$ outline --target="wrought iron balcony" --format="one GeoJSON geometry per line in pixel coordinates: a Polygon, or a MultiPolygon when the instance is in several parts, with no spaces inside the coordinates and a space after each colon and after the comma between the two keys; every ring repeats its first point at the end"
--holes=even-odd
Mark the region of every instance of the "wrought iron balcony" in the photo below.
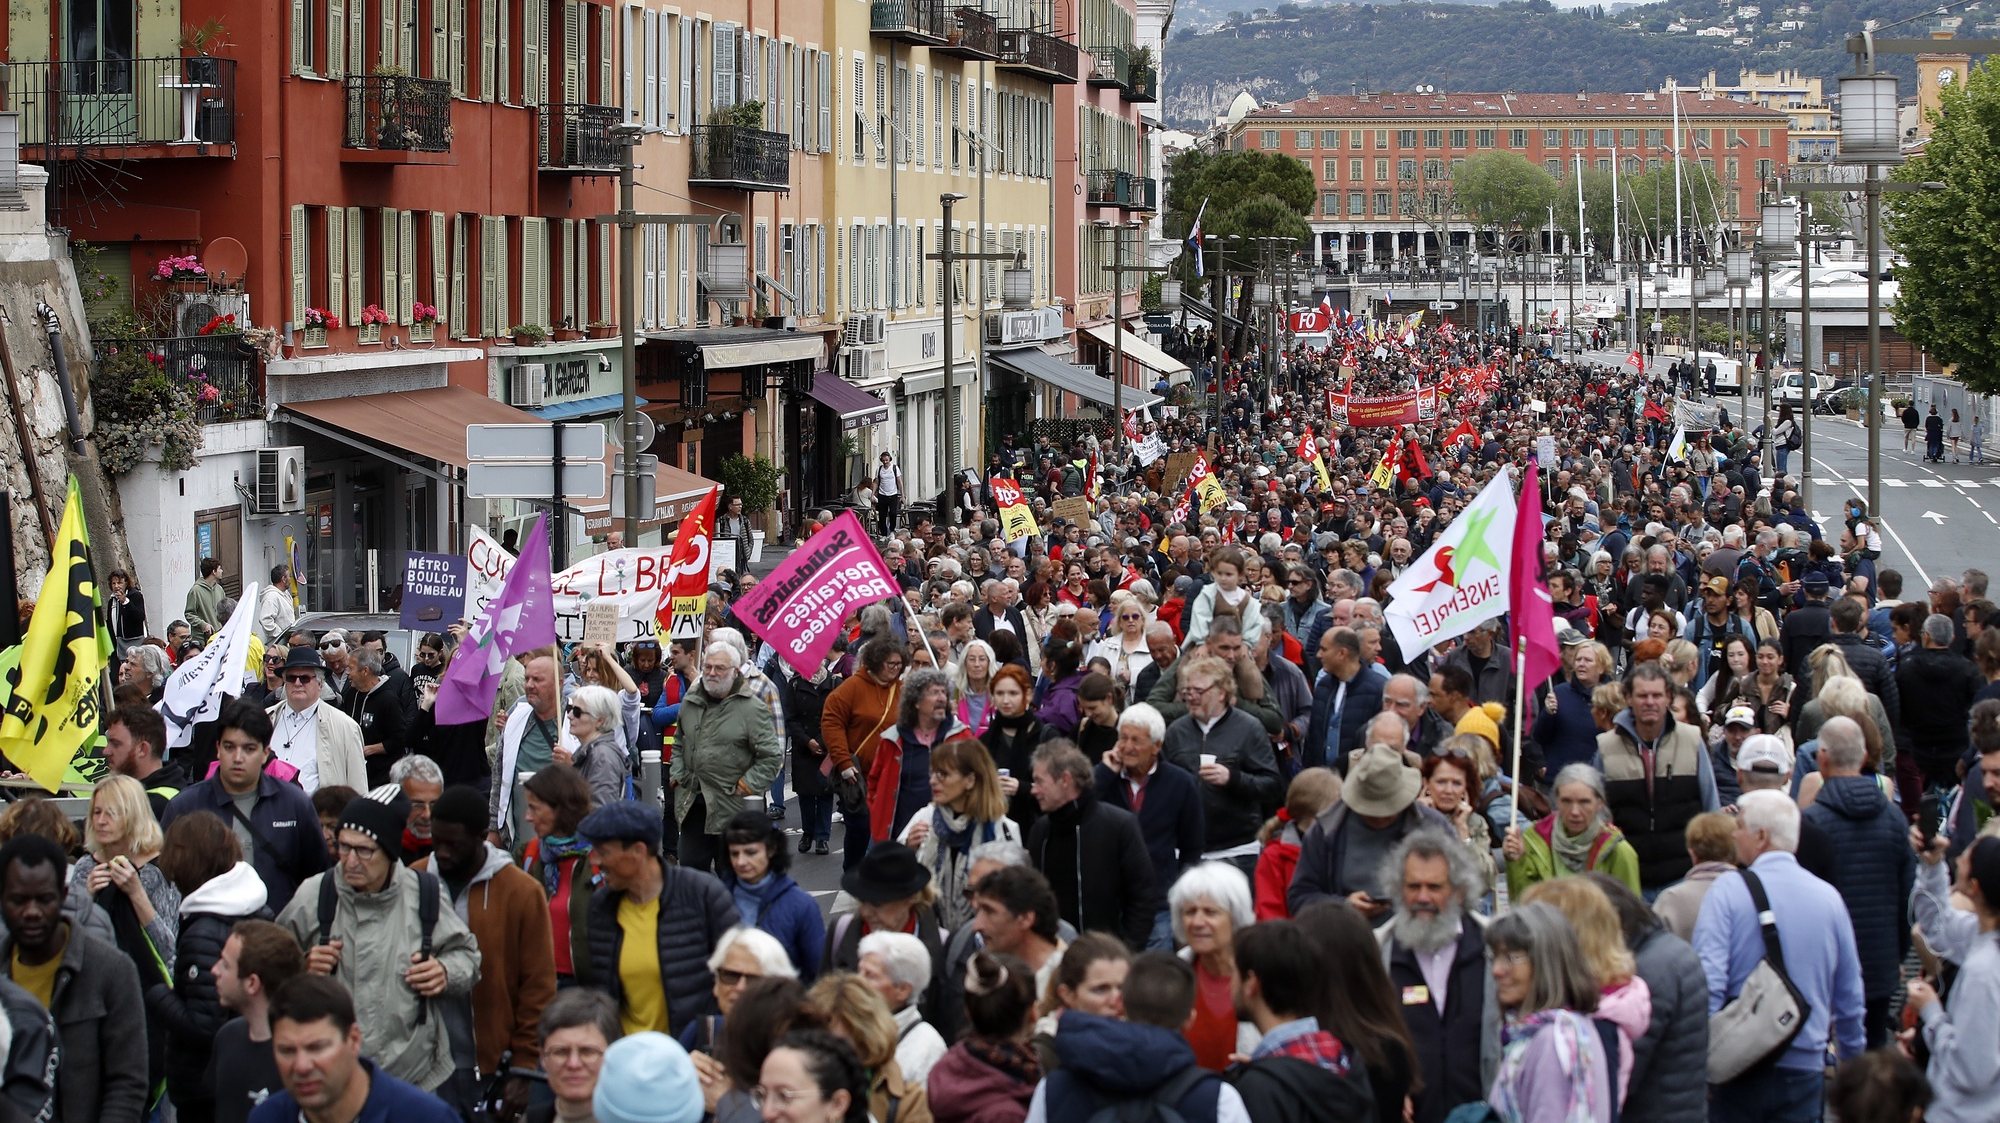
{"type": "Polygon", "coordinates": [[[786,191],[790,185],[789,140],[785,133],[738,125],[696,125],[691,130],[691,165],[689,180],[691,186],[759,191],[786,191]]]}
{"type": "Polygon", "coordinates": [[[1150,212],[1158,211],[1158,181],[1153,178],[1120,173],[1127,182],[1126,198],[1121,204],[1125,209],[1150,212]]]}
{"type": "Polygon", "coordinates": [[[923,45],[934,45],[946,42],[950,28],[949,17],[943,0],[873,0],[871,7],[871,33],[888,39],[923,45]]]}
{"type": "Polygon", "coordinates": [[[1129,80],[1123,88],[1121,96],[1128,101],[1138,103],[1153,103],[1158,101],[1158,69],[1150,64],[1132,66],[1130,73],[1129,80]]]}
{"type": "Polygon", "coordinates": [[[0,67],[5,76],[4,107],[19,113],[23,159],[47,160],[51,148],[118,148],[120,156],[205,156],[234,154],[237,60],[198,56],[90,61],[9,62],[0,67]]]}
{"type": "Polygon", "coordinates": [[[998,68],[1027,75],[1052,84],[1075,84],[1078,79],[1078,52],[1075,45],[1047,32],[1036,29],[1002,27],[999,32],[1000,58],[998,68]]]}
{"type": "Polygon", "coordinates": [[[352,150],[399,154],[449,153],[452,142],[450,87],[447,81],[402,75],[351,75],[346,78],[346,114],[343,148],[352,150]]]}
{"type": "Polygon", "coordinates": [[[1089,76],[1088,85],[1095,87],[1124,87],[1129,80],[1130,60],[1129,52],[1125,48],[1114,46],[1095,46],[1086,49],[1093,61],[1089,76]]]}
{"type": "Polygon", "coordinates": [[[239,333],[170,337],[143,337],[104,341],[99,347],[136,350],[149,358],[170,379],[184,380],[195,399],[197,420],[203,424],[262,417],[262,390],[256,358],[239,333]]]}
{"type": "Polygon", "coordinates": [[[603,174],[617,171],[621,164],[623,147],[611,130],[623,119],[623,111],[615,106],[558,102],[544,107],[541,116],[540,166],[544,171],[584,174],[603,174]]]}
{"type": "Polygon", "coordinates": [[[993,14],[972,6],[957,6],[950,14],[946,41],[932,48],[932,54],[979,60],[996,60],[1000,59],[998,22],[993,14]]]}
{"type": "Polygon", "coordinates": [[[1086,190],[1086,202],[1088,206],[1126,208],[1130,199],[1130,176],[1126,173],[1111,169],[1089,171],[1086,190]]]}

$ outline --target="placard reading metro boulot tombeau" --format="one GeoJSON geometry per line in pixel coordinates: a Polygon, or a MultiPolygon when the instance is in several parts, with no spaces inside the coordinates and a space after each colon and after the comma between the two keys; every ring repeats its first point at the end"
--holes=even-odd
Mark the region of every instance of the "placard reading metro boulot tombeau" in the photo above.
{"type": "Polygon", "coordinates": [[[811,538],[780,565],[737,608],[737,614],[751,631],[772,645],[790,665],[806,676],[816,673],[849,614],[870,603],[900,595],[899,587],[853,511],[846,511],[811,538]]]}

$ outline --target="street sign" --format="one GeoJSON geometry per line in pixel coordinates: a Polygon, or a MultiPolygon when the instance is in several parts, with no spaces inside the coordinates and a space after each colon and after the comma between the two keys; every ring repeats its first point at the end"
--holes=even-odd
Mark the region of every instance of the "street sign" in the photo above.
{"type": "MultiPolygon", "coordinates": [[[[659,461],[658,455],[642,454],[636,457],[636,471],[640,493],[638,505],[638,516],[643,519],[654,519],[657,499],[657,476],[659,461]]],[[[621,519],[625,517],[625,484],[627,458],[622,452],[614,456],[611,483],[611,517],[621,519]]]]}
{"type": "Polygon", "coordinates": [[[1455,301],[1431,301],[1429,305],[1431,310],[1443,312],[1455,310],[1459,307],[1455,301]]]}
{"type": "MultiPolygon", "coordinates": [[[[548,423],[522,423],[518,424],[467,424],[467,457],[474,462],[502,460],[550,461],[555,457],[554,426],[548,423]]],[[[562,455],[565,460],[602,461],[606,454],[606,428],[604,423],[568,423],[562,427],[563,441],[562,455]]],[[[601,472],[601,464],[594,466],[601,472]]]]}
{"type": "MultiPolygon", "coordinates": [[[[637,412],[635,416],[637,435],[637,449],[641,452],[649,448],[657,434],[657,425],[651,416],[643,412],[637,412]]],[[[623,450],[622,421],[610,423],[607,427],[607,443],[612,450],[623,450]]]]}
{"type": "Polygon", "coordinates": [[[466,467],[465,496],[471,499],[513,498],[550,500],[560,492],[565,502],[582,499],[601,499],[607,494],[606,465],[600,460],[565,461],[559,488],[551,462],[473,462],[466,467]]]}

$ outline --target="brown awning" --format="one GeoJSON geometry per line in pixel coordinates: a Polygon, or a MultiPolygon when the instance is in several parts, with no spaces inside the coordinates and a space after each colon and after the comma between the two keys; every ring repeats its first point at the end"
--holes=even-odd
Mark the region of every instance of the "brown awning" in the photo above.
{"type": "Polygon", "coordinates": [[[458,385],[435,388],[285,403],[283,409],[417,456],[462,468],[467,465],[467,424],[548,424],[546,420],[458,385]]]}

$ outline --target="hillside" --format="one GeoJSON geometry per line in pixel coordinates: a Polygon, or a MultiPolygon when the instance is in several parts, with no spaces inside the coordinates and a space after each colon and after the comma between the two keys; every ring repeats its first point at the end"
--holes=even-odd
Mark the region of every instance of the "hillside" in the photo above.
{"type": "MultiPolygon", "coordinates": [[[[1671,77],[1695,86],[1711,68],[1728,84],[1740,68],[1795,68],[1830,79],[1852,69],[1842,43],[1859,25],[1851,0],[1674,0],[1608,12],[1601,6],[1561,10],[1544,0],[1514,0],[1494,6],[1425,3],[1287,5],[1231,16],[1201,32],[1182,22],[1166,49],[1162,117],[1180,127],[1203,128],[1244,88],[1265,103],[1359,88],[1406,90],[1426,82],[1444,89],[1549,92],[1656,89],[1671,77]],[[1728,31],[1698,37],[1702,28],[1728,31]]],[[[1933,9],[1922,0],[1870,0],[1868,14],[1886,24],[1933,9]]],[[[1909,94],[1915,66],[1909,59],[1883,59],[1883,69],[1902,75],[1909,94]]],[[[1977,7],[1961,9],[1961,34],[1978,34],[1984,15],[1977,7]]],[[[1896,35],[1927,34],[1927,20],[1897,29],[1896,35]]]]}

